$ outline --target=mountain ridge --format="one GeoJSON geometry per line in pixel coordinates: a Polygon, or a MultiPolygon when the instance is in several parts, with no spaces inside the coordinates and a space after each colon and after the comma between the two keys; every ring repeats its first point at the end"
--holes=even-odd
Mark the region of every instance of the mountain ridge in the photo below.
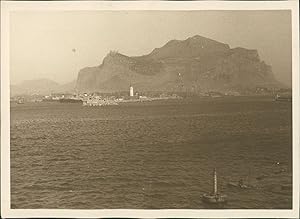
{"type": "Polygon", "coordinates": [[[62,84],[60,84],[50,79],[42,78],[38,79],[21,81],[23,82],[16,84],[14,84],[10,85],[10,94],[11,96],[20,95],[30,95],[34,94],[43,95],[48,95],[52,93],[65,92],[71,92],[75,91],[76,80],[74,80],[70,82],[62,84]]]}
{"type": "Polygon", "coordinates": [[[38,93],[36,94],[47,94],[55,92],[112,92],[128,90],[130,84],[134,86],[136,91],[189,92],[194,92],[198,93],[210,91],[242,91],[246,89],[252,89],[259,86],[274,88],[287,87],[275,79],[271,66],[267,65],[264,61],[260,59],[257,49],[248,49],[240,47],[232,48],[227,44],[216,41],[199,35],[195,35],[184,40],[170,40],[165,44],[158,48],[154,48],[150,53],[139,56],[128,56],[115,51],[109,52],[103,59],[102,63],[96,66],[83,68],[78,72],[77,79],[71,82],[64,84],[59,84],[51,80],[47,79],[28,80],[16,85],[11,85],[11,95],[38,93]]]}
{"type": "Polygon", "coordinates": [[[87,92],[97,91],[102,92],[108,92],[119,91],[128,89],[129,84],[134,85],[138,91],[178,91],[201,92],[212,90],[221,91],[250,89],[257,86],[278,87],[283,86],[274,77],[271,67],[261,60],[257,50],[238,47],[232,48],[227,44],[216,41],[199,35],[195,35],[184,40],[171,40],[161,47],[153,49],[149,54],[138,56],[128,56],[112,51],[106,55],[102,62],[99,66],[91,67],[87,67],[80,70],[77,77],[76,90],[87,92]],[[117,78],[116,82],[112,79],[117,78]]]}

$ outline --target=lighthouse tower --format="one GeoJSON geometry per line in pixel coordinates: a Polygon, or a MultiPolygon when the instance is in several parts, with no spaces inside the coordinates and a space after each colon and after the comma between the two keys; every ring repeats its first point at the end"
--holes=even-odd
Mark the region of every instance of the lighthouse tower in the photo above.
{"type": "Polygon", "coordinates": [[[133,87],[134,86],[130,85],[130,97],[133,97],[134,95],[133,87]]]}

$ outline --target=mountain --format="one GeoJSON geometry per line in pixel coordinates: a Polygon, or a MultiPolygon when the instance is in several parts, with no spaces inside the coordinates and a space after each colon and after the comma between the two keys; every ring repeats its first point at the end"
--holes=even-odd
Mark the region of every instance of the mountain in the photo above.
{"type": "Polygon", "coordinates": [[[10,86],[10,90],[11,96],[24,94],[28,94],[28,95],[32,94],[47,95],[52,93],[65,92],[73,92],[76,84],[76,80],[69,83],[64,84],[60,84],[54,81],[47,79],[38,79],[36,80],[28,80],[24,81],[19,84],[10,86]]]}
{"type": "Polygon", "coordinates": [[[228,44],[221,43],[211,39],[196,35],[185,40],[171,40],[160,48],[156,48],[148,55],[130,57],[116,52],[110,52],[103,60],[101,65],[93,67],[87,67],[80,70],[77,77],[76,90],[83,92],[89,92],[93,91],[106,92],[122,91],[127,90],[131,83],[137,91],[188,91],[201,92],[214,90],[215,91],[241,90],[254,88],[258,86],[273,87],[280,87],[281,85],[274,77],[271,67],[262,61],[259,56],[257,50],[251,50],[243,48],[235,48],[231,49],[228,44]]]}
{"type": "Polygon", "coordinates": [[[63,84],[60,85],[57,90],[59,92],[75,92],[76,82],[76,80],[73,80],[73,81],[63,84]]]}

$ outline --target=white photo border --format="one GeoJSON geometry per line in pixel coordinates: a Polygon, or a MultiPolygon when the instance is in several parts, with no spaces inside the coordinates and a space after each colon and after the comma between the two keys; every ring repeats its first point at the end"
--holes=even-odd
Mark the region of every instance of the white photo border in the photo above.
{"type": "Polygon", "coordinates": [[[299,218],[299,121],[299,97],[300,95],[299,88],[299,1],[240,1],[128,1],[1,1],[1,216],[4,218],[47,218],[51,217],[64,218],[128,218],[299,218]],[[86,210],[52,209],[10,209],[10,100],[9,61],[9,13],[13,11],[26,11],[106,11],[135,10],[159,10],[170,11],[174,10],[178,11],[193,10],[291,10],[292,22],[292,83],[293,101],[292,103],[293,111],[293,200],[292,209],[283,210],[279,209],[261,210],[251,209],[247,210],[235,209],[214,210],[208,209],[169,209],[157,210],[117,209],[86,210]]]}

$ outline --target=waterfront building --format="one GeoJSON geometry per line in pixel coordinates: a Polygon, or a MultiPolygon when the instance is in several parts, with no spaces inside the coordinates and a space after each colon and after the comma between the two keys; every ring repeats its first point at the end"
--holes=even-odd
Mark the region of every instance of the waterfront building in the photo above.
{"type": "Polygon", "coordinates": [[[130,85],[130,97],[133,97],[134,95],[133,87],[134,86],[130,85]]]}

